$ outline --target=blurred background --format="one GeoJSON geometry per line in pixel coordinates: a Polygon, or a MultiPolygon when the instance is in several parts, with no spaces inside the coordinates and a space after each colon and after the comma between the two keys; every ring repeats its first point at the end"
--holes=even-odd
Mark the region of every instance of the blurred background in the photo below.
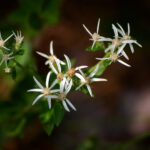
{"type": "MultiPolygon", "coordinates": [[[[32,122],[27,126],[24,132],[21,136],[11,137],[7,137],[2,143],[2,149],[5,150],[65,150],[136,150],[150,150],[150,48],[150,1],[146,0],[127,0],[123,1],[117,0],[35,0],[14,0],[12,1],[6,0],[0,2],[0,30],[4,32],[9,29],[10,31],[15,30],[21,30],[26,39],[30,41],[30,45],[36,62],[39,74],[45,76],[48,70],[47,66],[44,66],[45,59],[37,55],[34,51],[40,51],[48,54],[49,50],[49,42],[53,39],[55,52],[59,58],[63,59],[64,52],[70,57],[76,59],[76,65],[86,65],[91,66],[97,63],[94,57],[101,57],[105,54],[101,51],[94,52],[88,52],[84,49],[91,45],[88,33],[83,29],[82,24],[85,24],[91,32],[95,32],[98,18],[101,17],[100,34],[106,37],[114,36],[111,27],[111,23],[120,23],[126,31],[128,21],[131,26],[131,34],[144,48],[135,47],[135,53],[132,55],[128,49],[128,53],[130,59],[128,63],[133,67],[129,68],[123,66],[123,65],[116,63],[107,68],[101,77],[108,79],[108,82],[104,82],[92,84],[92,88],[95,95],[94,99],[80,92],[74,92],[69,95],[70,99],[77,108],[77,112],[66,113],[64,119],[58,128],[57,126],[49,137],[45,133],[38,119],[31,118],[32,122]]],[[[3,79],[3,74],[0,74],[0,98],[7,101],[12,90],[3,79]]],[[[6,133],[2,132],[0,138],[6,133]]]]}

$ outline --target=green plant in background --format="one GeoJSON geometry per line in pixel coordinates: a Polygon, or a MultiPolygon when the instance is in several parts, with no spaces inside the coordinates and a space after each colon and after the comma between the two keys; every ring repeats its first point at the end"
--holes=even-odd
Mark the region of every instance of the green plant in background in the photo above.
{"type": "MultiPolygon", "coordinates": [[[[48,55],[41,52],[36,52],[47,60],[44,64],[48,66],[49,70],[45,80],[34,70],[35,66],[35,63],[30,61],[31,53],[30,43],[22,36],[21,32],[13,33],[4,40],[1,34],[0,39],[1,60],[0,64],[2,70],[11,75],[17,84],[14,86],[10,101],[0,101],[0,127],[1,135],[0,134],[1,143],[6,137],[13,136],[21,136],[24,130],[34,119],[38,115],[43,126],[48,135],[53,131],[54,127],[59,125],[64,117],[65,111],[70,111],[70,108],[76,111],[75,107],[68,98],[70,92],[78,90],[83,92],[93,97],[94,95],[90,87],[91,83],[102,81],[107,81],[107,80],[99,77],[112,62],[118,62],[130,68],[130,66],[119,58],[124,56],[128,61],[128,57],[125,51],[126,46],[129,44],[132,53],[133,51],[134,53],[133,44],[136,44],[141,47],[142,46],[130,37],[130,27],[128,23],[128,33],[126,34],[121,25],[117,24],[119,26],[111,25],[114,32],[114,38],[107,38],[99,35],[100,19],[98,21],[96,33],[91,33],[84,24],[83,26],[90,36],[93,42],[92,46],[88,47],[86,51],[92,51],[103,50],[106,55],[102,58],[96,58],[99,62],[92,67],[88,68],[88,66],[81,66],[75,67],[68,56],[64,54],[65,61],[58,58],[54,53],[52,40],[50,43],[50,54],[48,55]],[[27,90],[33,87],[33,82],[32,77],[34,74],[33,78],[36,84],[34,89],[27,90]],[[41,93],[36,98],[35,98],[36,93],[41,93]],[[27,92],[34,92],[35,94],[31,94],[27,92]],[[22,78],[19,80],[15,77],[22,78]],[[42,81],[46,82],[43,85],[42,81]],[[15,41],[11,38],[14,37],[15,41]]],[[[55,23],[58,19],[59,14],[57,10],[59,1],[43,1],[39,1],[39,4],[34,7],[36,1],[31,1],[21,0],[20,2],[21,8],[8,17],[11,23],[13,21],[17,24],[22,24],[22,27],[25,33],[30,36],[35,34],[44,24],[50,24],[55,23]],[[30,8],[27,11],[26,7],[30,8]],[[52,13],[54,15],[48,15],[52,13]]]]}

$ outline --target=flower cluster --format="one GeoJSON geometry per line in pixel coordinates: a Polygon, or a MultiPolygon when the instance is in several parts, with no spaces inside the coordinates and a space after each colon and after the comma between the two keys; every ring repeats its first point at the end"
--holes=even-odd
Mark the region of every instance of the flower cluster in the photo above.
{"type": "Polygon", "coordinates": [[[132,53],[134,52],[133,44],[135,44],[139,46],[140,47],[142,47],[137,41],[132,39],[130,35],[130,26],[128,22],[128,29],[127,34],[124,30],[121,25],[117,23],[117,25],[116,27],[113,23],[112,26],[112,27],[114,34],[114,38],[108,38],[101,36],[98,34],[99,30],[100,22],[100,18],[98,21],[97,28],[97,32],[92,34],[87,28],[84,24],[83,26],[88,33],[89,33],[92,38],[89,39],[93,41],[92,48],[93,48],[97,41],[98,42],[110,42],[109,46],[105,49],[105,53],[110,52],[110,56],[106,58],[95,58],[98,60],[109,60],[111,61],[110,64],[113,62],[117,62],[116,61],[128,67],[130,67],[130,65],[121,60],[120,59],[121,56],[124,56],[127,60],[129,59],[125,51],[125,48],[128,44],[130,48],[132,53]]]}
{"type": "Polygon", "coordinates": [[[5,68],[4,69],[6,73],[10,73],[11,72],[11,68],[8,66],[8,62],[12,59],[14,59],[14,50],[9,49],[11,48],[6,47],[7,42],[6,44],[7,41],[8,43],[8,40],[14,36],[15,38],[15,43],[16,47],[15,50],[19,49],[19,48],[21,45],[24,38],[21,34],[21,32],[17,32],[17,34],[15,34],[14,32],[4,40],[2,37],[1,32],[0,35],[0,49],[1,55],[2,57],[0,63],[0,67],[3,63],[5,64],[5,68]]]}
{"type": "MultiPolygon", "coordinates": [[[[40,93],[35,99],[33,102],[33,106],[40,98],[45,98],[48,102],[49,109],[51,109],[52,104],[51,100],[60,101],[64,107],[66,111],[70,111],[69,107],[73,109],[73,110],[77,110],[76,109],[67,97],[69,92],[75,90],[81,90],[86,91],[93,98],[93,94],[90,85],[93,82],[103,81],[107,81],[108,80],[102,78],[98,78],[98,72],[100,69],[100,63],[99,63],[90,69],[86,68],[89,66],[82,66],[74,67],[71,62],[70,58],[66,55],[64,55],[65,61],[60,60],[54,53],[53,45],[53,41],[51,41],[50,44],[50,53],[49,55],[39,52],[36,53],[47,59],[46,60],[45,65],[49,65],[50,70],[48,74],[47,74],[45,86],[41,86],[43,85],[34,77],[33,77],[38,87],[39,88],[32,89],[27,91],[32,92],[38,92],[40,93]],[[51,74],[54,74],[55,78],[53,78],[51,82],[50,79],[51,74]],[[86,70],[83,71],[83,69],[86,69],[86,70]]],[[[92,50],[96,44],[100,42],[108,42],[110,43],[108,47],[103,51],[108,54],[109,54],[109,57],[100,58],[96,58],[96,59],[101,60],[110,60],[109,66],[112,62],[118,62],[128,67],[130,67],[130,66],[119,58],[123,56],[127,59],[129,59],[125,51],[125,48],[128,44],[130,48],[132,53],[134,52],[133,44],[135,44],[141,47],[141,46],[137,41],[132,39],[130,35],[130,26],[128,23],[128,31],[126,34],[125,32],[120,24],[117,24],[117,28],[115,25],[111,25],[114,32],[114,38],[108,38],[104,37],[99,34],[100,20],[99,18],[98,21],[96,32],[92,34],[84,24],[83,26],[90,36],[90,40],[94,41],[93,42],[92,46],[92,50]]]]}

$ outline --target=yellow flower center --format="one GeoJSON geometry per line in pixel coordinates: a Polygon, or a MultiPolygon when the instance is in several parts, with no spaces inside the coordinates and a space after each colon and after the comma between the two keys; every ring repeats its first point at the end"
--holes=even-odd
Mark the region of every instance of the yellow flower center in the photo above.
{"type": "Polygon", "coordinates": [[[3,58],[5,61],[8,61],[8,55],[4,55],[3,58]]]}
{"type": "Polygon", "coordinates": [[[63,80],[64,75],[62,73],[58,73],[57,75],[57,79],[61,81],[62,80],[63,80]]]}
{"type": "Polygon", "coordinates": [[[100,35],[96,33],[93,33],[92,38],[94,41],[98,41],[100,39],[100,35]]]}
{"type": "Polygon", "coordinates": [[[0,47],[4,46],[4,41],[2,40],[0,40],[0,47]]]}
{"type": "Polygon", "coordinates": [[[123,38],[123,40],[130,40],[131,38],[131,36],[125,35],[123,38]]]}
{"type": "Polygon", "coordinates": [[[43,91],[44,96],[46,96],[50,94],[51,92],[49,88],[44,88],[43,91]]]}
{"type": "Polygon", "coordinates": [[[119,57],[118,54],[115,53],[110,55],[110,58],[114,63],[118,58],[119,57]]]}
{"type": "Polygon", "coordinates": [[[121,45],[121,41],[118,39],[113,39],[112,42],[112,44],[116,46],[117,47],[121,45]]]}
{"type": "Polygon", "coordinates": [[[59,94],[58,97],[59,100],[62,100],[66,98],[66,94],[62,92],[62,93],[59,94]]]}
{"type": "Polygon", "coordinates": [[[90,83],[90,79],[91,78],[87,77],[85,79],[85,84],[89,84],[90,83]]]}
{"type": "Polygon", "coordinates": [[[74,76],[75,72],[75,70],[76,69],[72,68],[67,71],[67,75],[70,77],[74,76]]]}
{"type": "Polygon", "coordinates": [[[10,73],[11,72],[11,68],[7,67],[6,66],[5,71],[6,73],[10,73]]]}
{"type": "Polygon", "coordinates": [[[49,59],[53,64],[55,61],[54,55],[50,55],[49,58],[49,59]]]}

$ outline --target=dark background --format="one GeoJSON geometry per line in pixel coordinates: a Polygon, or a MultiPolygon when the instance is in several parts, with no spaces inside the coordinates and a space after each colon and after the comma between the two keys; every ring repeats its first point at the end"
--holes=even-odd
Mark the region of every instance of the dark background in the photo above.
{"type": "MultiPolygon", "coordinates": [[[[93,99],[81,93],[75,92],[70,95],[70,99],[77,108],[77,112],[66,113],[65,117],[60,126],[54,129],[52,135],[48,137],[44,132],[38,120],[29,127],[22,138],[9,138],[4,145],[4,150],[32,149],[33,150],[48,149],[53,150],[75,149],[87,140],[93,137],[96,146],[97,145],[101,144],[101,140],[110,143],[123,142],[149,132],[150,130],[150,49],[150,1],[146,0],[111,0],[63,0],[60,7],[60,19],[57,24],[50,26],[44,26],[36,36],[32,40],[33,47],[38,66],[38,70],[40,74],[45,74],[48,70],[46,66],[43,67],[45,59],[35,54],[35,50],[39,50],[48,53],[50,40],[54,40],[54,49],[59,58],[63,58],[64,53],[71,57],[76,59],[76,65],[86,65],[91,66],[96,63],[95,57],[103,57],[103,52],[99,51],[94,53],[85,51],[85,49],[92,43],[88,40],[89,36],[82,27],[83,22],[87,26],[90,31],[94,32],[96,28],[98,18],[101,17],[100,34],[107,37],[114,36],[110,24],[119,22],[125,30],[127,26],[127,22],[129,22],[131,26],[131,34],[144,48],[140,48],[135,45],[135,53],[131,54],[129,50],[127,52],[130,58],[129,63],[133,67],[129,68],[117,63],[110,66],[101,77],[107,78],[109,82],[103,83],[97,83],[91,85],[96,97],[93,99]]],[[[6,0],[0,2],[0,16],[1,22],[6,19],[8,14],[19,7],[19,2],[16,0],[10,1],[6,0]]],[[[150,150],[150,138],[147,138],[136,144],[135,150],[150,150]]]]}

